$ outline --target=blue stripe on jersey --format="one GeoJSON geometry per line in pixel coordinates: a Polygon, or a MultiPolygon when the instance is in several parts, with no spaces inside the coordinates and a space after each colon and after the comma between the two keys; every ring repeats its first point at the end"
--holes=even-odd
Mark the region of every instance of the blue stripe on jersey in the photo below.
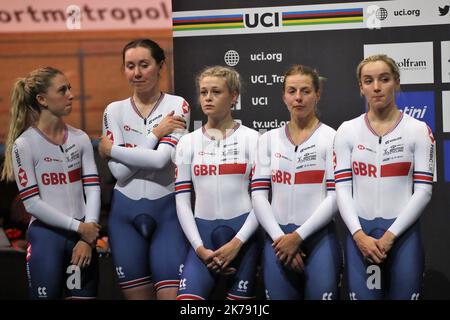
{"type": "Polygon", "coordinates": [[[176,182],[175,185],[175,193],[178,194],[192,191],[192,181],[190,180],[186,180],[188,181],[184,181],[176,182]]]}
{"type": "Polygon", "coordinates": [[[251,192],[265,190],[270,190],[271,183],[271,179],[269,178],[260,178],[258,179],[253,179],[251,182],[251,192]]]}

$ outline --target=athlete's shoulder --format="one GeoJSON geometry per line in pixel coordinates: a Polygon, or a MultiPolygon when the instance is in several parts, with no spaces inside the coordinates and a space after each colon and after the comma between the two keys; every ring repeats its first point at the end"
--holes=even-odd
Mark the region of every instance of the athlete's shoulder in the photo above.
{"type": "Polygon", "coordinates": [[[30,144],[34,144],[37,133],[38,134],[34,128],[30,127],[23,132],[15,139],[14,144],[18,146],[26,146],[30,144]]]}
{"type": "Polygon", "coordinates": [[[403,116],[403,120],[408,127],[414,130],[415,129],[422,129],[428,126],[426,123],[426,122],[419,120],[407,114],[403,113],[402,118],[403,116]]]}
{"type": "Polygon", "coordinates": [[[131,106],[130,99],[131,98],[126,98],[126,99],[115,101],[112,102],[108,104],[105,110],[105,112],[113,112],[127,106],[131,106]]]}
{"type": "Polygon", "coordinates": [[[84,141],[86,140],[90,141],[90,139],[86,132],[78,128],[76,128],[70,125],[66,124],[67,129],[68,131],[68,135],[70,135],[77,139],[84,141]]]}
{"type": "Polygon", "coordinates": [[[360,127],[361,123],[363,123],[365,120],[365,114],[363,114],[353,119],[352,119],[344,121],[339,127],[337,131],[338,134],[341,134],[345,132],[351,131],[352,129],[360,127]]]}
{"type": "Polygon", "coordinates": [[[336,130],[333,128],[323,123],[322,122],[319,128],[320,132],[320,134],[328,136],[334,136],[336,134],[336,130]]]}
{"type": "Polygon", "coordinates": [[[242,134],[251,138],[257,138],[259,135],[259,133],[255,130],[246,126],[241,124],[239,128],[239,129],[242,133],[242,134]]]}

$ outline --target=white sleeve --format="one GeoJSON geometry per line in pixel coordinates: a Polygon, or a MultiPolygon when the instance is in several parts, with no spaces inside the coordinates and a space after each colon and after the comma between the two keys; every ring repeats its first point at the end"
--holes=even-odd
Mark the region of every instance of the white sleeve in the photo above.
{"type": "Polygon", "coordinates": [[[18,138],[14,144],[12,154],[15,178],[19,190],[19,194],[24,204],[26,211],[33,215],[34,217],[48,225],[63,229],[77,232],[80,222],[75,219],[65,215],[44,201],[40,197],[40,191],[37,182],[32,156],[30,152],[31,148],[24,139],[18,138]],[[26,182],[22,185],[21,181],[25,178],[26,182]],[[13,156],[17,152],[18,158],[13,156]]]}
{"type": "MultiPolygon", "coordinates": [[[[176,130],[171,134],[160,139],[158,147],[156,150],[145,148],[127,148],[114,145],[111,151],[111,157],[116,160],[129,166],[145,169],[151,168],[154,169],[162,169],[172,158],[174,150],[180,138],[188,132],[187,130],[176,130]]],[[[186,121],[187,125],[189,125],[190,117],[190,108],[186,101],[183,99],[177,108],[175,108],[175,114],[183,117],[186,121]]]]}
{"type": "Polygon", "coordinates": [[[192,184],[191,171],[191,151],[189,147],[189,141],[186,140],[191,136],[187,136],[181,139],[176,150],[176,179],[175,186],[177,215],[181,226],[188,240],[194,249],[196,251],[198,247],[203,245],[203,242],[201,238],[195,221],[191,203],[192,184]]]}
{"type": "Polygon", "coordinates": [[[335,176],[337,204],[342,218],[346,225],[349,231],[352,235],[358,230],[362,229],[359,220],[355,202],[352,193],[352,176],[351,161],[352,147],[350,139],[352,133],[348,127],[348,122],[344,122],[338,129],[335,137],[334,146],[335,176]]]}
{"type": "Polygon", "coordinates": [[[88,136],[83,133],[82,142],[82,179],[84,191],[86,199],[85,214],[85,222],[98,222],[99,220],[101,203],[100,194],[100,182],[96,165],[94,158],[93,149],[92,145],[88,136]]]}
{"type": "Polygon", "coordinates": [[[322,202],[313,213],[296,231],[300,236],[304,240],[311,235],[329,223],[333,218],[337,211],[337,207],[334,176],[333,157],[333,138],[335,137],[330,135],[328,141],[322,141],[322,143],[326,144],[324,153],[325,157],[324,161],[325,163],[325,167],[327,195],[322,202]]]}
{"type": "Polygon", "coordinates": [[[256,159],[253,171],[251,186],[253,210],[258,221],[269,235],[274,241],[281,236],[285,234],[284,233],[276,220],[269,202],[269,191],[271,187],[271,160],[270,155],[269,134],[265,133],[259,138],[258,143],[256,159]]]}
{"type": "MultiPolygon", "coordinates": [[[[103,135],[108,137],[114,144],[119,145],[124,144],[123,139],[121,131],[119,126],[113,114],[112,108],[109,106],[104,110],[103,121],[103,135]]],[[[117,180],[119,183],[124,181],[132,177],[138,170],[137,168],[129,167],[112,159],[108,161],[108,166],[112,174],[117,180]]]]}
{"type": "Polygon", "coordinates": [[[114,145],[111,150],[111,157],[120,162],[129,166],[145,169],[163,169],[172,158],[172,154],[179,140],[173,135],[162,137],[156,150],[152,150],[138,147],[130,148],[114,145]]]}
{"type": "Polygon", "coordinates": [[[410,199],[388,230],[398,237],[416,221],[419,217],[430,200],[432,193],[432,186],[435,161],[435,141],[431,129],[424,124],[418,128],[418,132],[411,133],[409,136],[415,140],[414,147],[414,170],[413,174],[414,184],[414,191],[410,199]]]}

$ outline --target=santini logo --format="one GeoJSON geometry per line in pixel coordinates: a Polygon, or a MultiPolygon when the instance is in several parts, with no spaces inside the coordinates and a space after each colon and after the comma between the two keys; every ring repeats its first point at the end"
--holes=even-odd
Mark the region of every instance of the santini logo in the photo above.
{"type": "Polygon", "coordinates": [[[439,8],[439,14],[440,16],[444,16],[447,15],[450,9],[450,6],[448,5],[444,6],[443,8],[439,7],[438,10],[439,8]]]}

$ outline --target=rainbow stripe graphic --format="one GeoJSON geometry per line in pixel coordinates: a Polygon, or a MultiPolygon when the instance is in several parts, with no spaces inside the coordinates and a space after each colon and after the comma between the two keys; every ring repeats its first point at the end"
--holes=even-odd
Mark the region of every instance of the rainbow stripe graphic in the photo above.
{"type": "Polygon", "coordinates": [[[354,23],[363,22],[363,8],[350,8],[348,9],[322,10],[307,11],[303,11],[283,12],[282,16],[283,26],[315,25],[320,24],[350,23],[354,23]]]}
{"type": "Polygon", "coordinates": [[[200,16],[183,17],[173,18],[173,31],[203,30],[220,29],[229,29],[244,28],[243,14],[230,14],[228,15],[222,15],[200,16]]]}

